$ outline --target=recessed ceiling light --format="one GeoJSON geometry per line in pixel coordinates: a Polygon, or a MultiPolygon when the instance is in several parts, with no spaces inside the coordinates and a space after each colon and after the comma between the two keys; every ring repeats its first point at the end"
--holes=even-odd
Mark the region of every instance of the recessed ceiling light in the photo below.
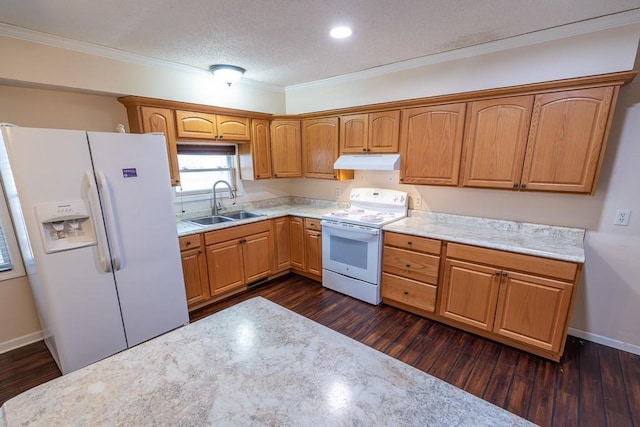
{"type": "Polygon", "coordinates": [[[351,28],[343,26],[339,26],[341,27],[335,27],[330,30],[330,33],[331,37],[340,39],[341,38],[345,38],[351,36],[352,32],[351,28]]]}

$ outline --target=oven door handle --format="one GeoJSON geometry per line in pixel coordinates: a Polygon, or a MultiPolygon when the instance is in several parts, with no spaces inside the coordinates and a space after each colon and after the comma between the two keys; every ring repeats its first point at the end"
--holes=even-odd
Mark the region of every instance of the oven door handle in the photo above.
{"type": "Polygon", "coordinates": [[[322,228],[328,228],[332,229],[339,230],[341,234],[341,237],[357,239],[362,237],[363,234],[370,235],[380,235],[380,229],[361,229],[353,230],[347,227],[331,224],[326,223],[322,223],[322,228]]]}

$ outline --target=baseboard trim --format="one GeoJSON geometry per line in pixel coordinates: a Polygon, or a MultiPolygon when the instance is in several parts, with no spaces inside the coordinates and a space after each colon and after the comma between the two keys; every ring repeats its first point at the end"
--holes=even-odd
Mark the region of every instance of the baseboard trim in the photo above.
{"type": "Polygon", "coordinates": [[[640,346],[634,345],[623,341],[612,339],[607,337],[592,333],[572,328],[568,328],[568,334],[570,335],[610,347],[638,355],[640,355],[640,346]]]}
{"type": "Polygon", "coordinates": [[[42,331],[39,331],[29,334],[4,342],[0,342],[0,354],[25,346],[44,339],[42,331]]]}

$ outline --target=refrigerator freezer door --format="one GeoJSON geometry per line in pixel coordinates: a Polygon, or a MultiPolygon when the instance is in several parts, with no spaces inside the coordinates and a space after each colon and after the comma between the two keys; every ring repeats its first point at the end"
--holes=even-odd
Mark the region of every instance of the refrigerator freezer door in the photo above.
{"type": "Polygon", "coordinates": [[[128,345],[132,346],[188,323],[188,316],[175,218],[171,201],[171,190],[165,141],[163,135],[137,135],[88,132],[90,148],[101,196],[110,247],[117,249],[112,252],[115,276],[128,345]]]}
{"type": "MultiPolygon", "coordinates": [[[[125,349],[126,343],[113,274],[101,271],[99,263],[99,249],[96,245],[47,254],[40,233],[41,223],[37,217],[34,205],[69,200],[87,200],[88,181],[94,177],[85,173],[92,168],[85,131],[38,129],[14,127],[2,129],[6,151],[0,150],[6,158],[2,159],[2,175],[23,258],[38,308],[46,343],[64,374],[80,368],[125,349]]],[[[105,232],[100,210],[91,208],[88,212],[95,230],[105,232]]],[[[99,248],[108,253],[108,248],[99,248]]]]}

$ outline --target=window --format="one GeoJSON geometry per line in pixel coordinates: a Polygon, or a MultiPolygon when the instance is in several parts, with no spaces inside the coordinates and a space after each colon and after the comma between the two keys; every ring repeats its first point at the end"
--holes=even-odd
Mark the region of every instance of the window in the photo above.
{"type": "MultiPolygon", "coordinates": [[[[178,144],[178,161],[181,186],[175,189],[178,195],[197,194],[210,194],[213,184],[219,180],[226,180],[235,191],[237,187],[235,160],[236,147],[232,145],[213,145],[178,144]]],[[[229,193],[225,186],[221,186],[216,190],[229,193]]]]}
{"type": "Polygon", "coordinates": [[[22,276],[24,276],[24,269],[20,255],[18,245],[14,234],[11,220],[4,196],[4,190],[0,185],[0,281],[22,276]]]}

